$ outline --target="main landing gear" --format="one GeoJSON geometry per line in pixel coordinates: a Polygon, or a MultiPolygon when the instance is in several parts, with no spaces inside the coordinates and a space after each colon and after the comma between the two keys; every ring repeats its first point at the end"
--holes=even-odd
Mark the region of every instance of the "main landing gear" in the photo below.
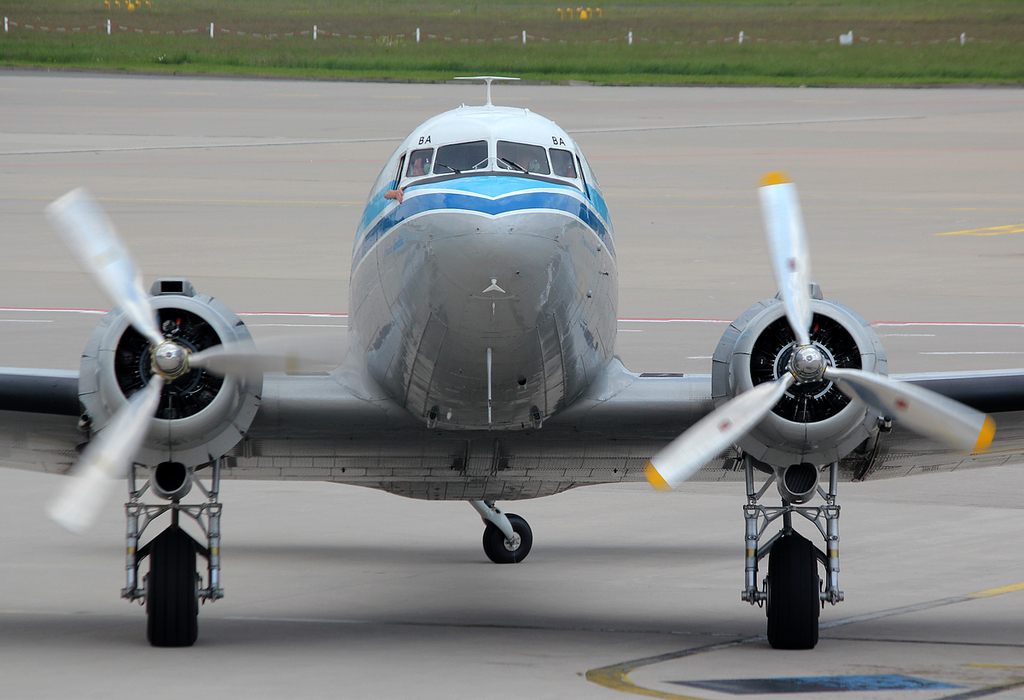
{"type": "Polygon", "coordinates": [[[471,505],[477,510],[484,522],[483,547],[486,554],[492,562],[501,564],[521,562],[530,552],[533,540],[532,531],[526,520],[516,514],[506,514],[494,505],[494,501],[470,501],[471,505]]]}
{"type": "Polygon", "coordinates": [[[153,468],[141,488],[137,488],[136,466],[132,467],[129,474],[129,499],[126,505],[126,586],[121,593],[122,597],[145,604],[147,615],[147,638],[153,646],[166,647],[192,646],[197,638],[197,618],[200,603],[224,597],[220,584],[220,520],[222,505],[218,500],[220,476],[219,460],[210,465],[210,482],[208,487],[194,474],[180,465],[168,464],[153,468]],[[147,544],[138,547],[140,536],[154,520],[166,512],[170,512],[171,524],[147,544]],[[182,513],[194,519],[208,542],[205,547],[178,525],[182,513]],[[206,498],[206,502],[190,505],[179,502],[193,486],[197,487],[206,498]],[[202,587],[196,564],[197,554],[208,562],[207,587],[202,587]],[[171,502],[155,504],[141,502],[143,495],[149,490],[171,502]],[[139,563],[148,556],[151,568],[139,587],[139,563]]]}
{"type": "Polygon", "coordinates": [[[773,473],[758,491],[754,485],[754,461],[747,455],[744,460],[748,503],[744,507],[746,530],[746,553],[745,586],[741,598],[751,604],[764,605],[767,616],[767,636],[771,647],[779,649],[811,649],[817,644],[819,613],[826,602],[834,605],[845,599],[838,587],[839,560],[838,553],[840,508],[836,503],[838,462],[829,466],[829,488],[826,493],[819,485],[815,490],[825,502],[820,506],[798,505],[784,500],[782,506],[766,506],[757,502],[778,477],[773,473]],[[814,524],[826,542],[827,554],[795,531],[792,524],[793,513],[801,516],[814,524]],[[757,585],[758,561],[768,555],[768,573],[761,590],[757,585]],[[764,544],[759,543],[768,525],[781,517],[782,528],[764,544]],[[827,572],[827,580],[823,582],[817,573],[820,561],[827,572]]]}

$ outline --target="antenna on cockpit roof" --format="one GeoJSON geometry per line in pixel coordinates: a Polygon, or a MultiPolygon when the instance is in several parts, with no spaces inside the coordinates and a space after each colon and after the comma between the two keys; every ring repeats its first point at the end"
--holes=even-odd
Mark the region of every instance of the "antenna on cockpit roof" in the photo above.
{"type": "Polygon", "coordinates": [[[493,80],[512,81],[517,81],[521,79],[517,77],[485,76],[473,76],[471,77],[455,77],[454,80],[480,80],[485,81],[487,88],[487,97],[485,106],[492,106],[491,93],[491,84],[493,80]]]}

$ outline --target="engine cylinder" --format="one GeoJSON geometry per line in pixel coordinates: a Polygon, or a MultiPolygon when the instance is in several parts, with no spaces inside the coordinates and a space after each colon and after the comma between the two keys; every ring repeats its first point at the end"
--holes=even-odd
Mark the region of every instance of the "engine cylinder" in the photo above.
{"type": "MultiPolygon", "coordinates": [[[[165,383],[155,418],[134,461],[149,466],[175,462],[189,469],[208,463],[224,454],[237,444],[248,428],[258,408],[262,385],[262,377],[221,377],[200,369],[191,369],[165,383]]],[[[101,430],[135,393],[146,385],[153,373],[153,349],[148,341],[131,326],[127,317],[118,307],[103,317],[91,337],[82,357],[79,382],[79,396],[86,416],[93,430],[101,430]]],[[[252,346],[251,336],[240,319],[222,303],[207,295],[195,292],[185,280],[160,281],[154,285],[154,296],[150,299],[163,335],[190,353],[223,344],[252,346]]]]}
{"type": "MultiPolygon", "coordinates": [[[[877,416],[860,400],[851,400],[829,380],[796,384],[790,388],[762,421],[737,442],[743,451],[777,469],[805,463],[821,466],[841,459],[875,432],[877,416]]],[[[786,318],[784,306],[778,298],[757,303],[732,323],[723,336],[713,357],[712,376],[712,397],[717,406],[763,382],[774,381],[788,371],[790,359],[796,348],[796,340],[786,318]]],[[[860,369],[881,374],[887,373],[885,354],[877,335],[867,322],[848,308],[836,302],[823,299],[815,286],[811,306],[813,318],[810,334],[811,344],[824,356],[826,365],[860,369]]]]}

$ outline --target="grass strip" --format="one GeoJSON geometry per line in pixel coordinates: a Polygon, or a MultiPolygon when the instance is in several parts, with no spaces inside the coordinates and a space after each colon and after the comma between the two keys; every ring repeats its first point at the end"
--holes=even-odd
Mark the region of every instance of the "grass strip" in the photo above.
{"type": "Polygon", "coordinates": [[[43,7],[21,0],[8,0],[4,13],[20,24],[51,27],[101,27],[74,33],[12,27],[0,37],[0,65],[331,78],[443,80],[459,74],[512,74],[528,80],[558,82],[577,80],[606,84],[735,84],[820,85],[985,83],[1016,84],[1024,83],[1024,3],[999,0],[893,0],[889,2],[802,0],[767,7],[751,0],[706,4],[658,2],[622,3],[603,8],[599,20],[559,19],[552,5],[535,1],[450,6],[427,2],[382,3],[365,0],[286,3],[269,0],[235,1],[153,0],[146,10],[107,10],[102,1],[50,0],[43,7]],[[148,32],[200,30],[192,34],[143,33],[115,29],[109,37],[105,29],[108,16],[114,24],[148,32]],[[852,30],[857,38],[853,46],[842,46],[835,38],[852,30]],[[209,23],[246,35],[209,33],[209,23]],[[520,38],[524,29],[531,38],[524,46],[520,38]],[[318,25],[316,42],[309,32],[318,25]],[[422,41],[412,38],[419,27],[422,41]],[[624,39],[632,31],[632,47],[624,39]],[[735,40],[743,30],[744,44],[735,40]]]}

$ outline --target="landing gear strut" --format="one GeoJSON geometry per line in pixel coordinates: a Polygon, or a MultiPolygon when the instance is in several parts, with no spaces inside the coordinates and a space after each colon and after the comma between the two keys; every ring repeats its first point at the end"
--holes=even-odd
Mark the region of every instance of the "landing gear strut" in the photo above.
{"type": "Polygon", "coordinates": [[[150,479],[146,479],[141,488],[137,488],[136,465],[129,472],[129,499],[126,505],[126,585],[121,594],[124,598],[145,603],[147,614],[147,636],[152,646],[171,647],[191,646],[197,640],[197,619],[200,602],[213,601],[223,597],[223,590],[220,586],[220,520],[222,505],[219,501],[220,463],[216,461],[210,465],[210,481],[207,487],[196,475],[189,473],[187,478],[206,496],[207,501],[197,504],[182,504],[178,499],[160,504],[143,503],[141,499],[151,486],[150,479]],[[169,511],[171,515],[171,524],[146,545],[138,546],[141,535],[156,518],[169,511]],[[204,547],[178,525],[181,512],[197,522],[208,544],[204,547]],[[201,579],[196,567],[197,553],[208,561],[207,587],[201,587],[201,579]],[[148,555],[151,568],[139,587],[138,566],[148,555]]]}
{"type": "Polygon", "coordinates": [[[829,487],[827,493],[819,486],[816,491],[826,503],[819,506],[796,505],[784,502],[782,506],[765,506],[758,502],[777,477],[773,473],[759,490],[755,489],[754,478],[755,460],[745,455],[744,460],[748,503],[743,507],[746,530],[746,553],[745,586],[741,596],[744,601],[765,606],[768,620],[768,641],[774,649],[811,649],[818,643],[818,615],[825,602],[835,605],[845,598],[838,586],[839,561],[838,554],[840,508],[836,503],[838,462],[829,466],[829,487]],[[827,555],[792,529],[792,514],[800,515],[815,525],[826,542],[827,555]],[[758,561],[769,555],[768,573],[762,590],[757,585],[758,561]],[[782,528],[762,545],[760,541],[768,525],[781,517],[782,528]],[[818,574],[819,560],[828,574],[824,586],[818,574]]]}
{"type": "Polygon", "coordinates": [[[533,540],[532,531],[526,520],[516,514],[506,514],[494,505],[494,501],[469,501],[478,512],[486,525],[483,537],[483,547],[486,554],[493,563],[520,563],[530,552],[533,540]]]}

